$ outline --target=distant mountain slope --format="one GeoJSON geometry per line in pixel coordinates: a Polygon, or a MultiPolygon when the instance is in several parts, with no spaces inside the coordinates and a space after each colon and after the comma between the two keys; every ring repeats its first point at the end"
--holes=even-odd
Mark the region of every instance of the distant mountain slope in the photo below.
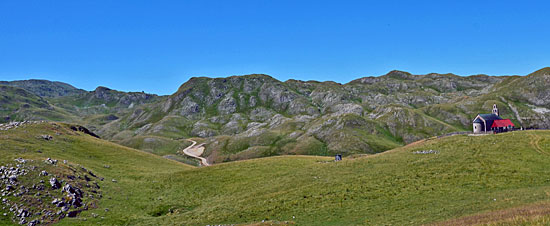
{"type": "Polygon", "coordinates": [[[47,100],[24,89],[10,86],[0,85],[0,123],[12,121],[33,120],[62,120],[70,117],[49,104],[47,100]]]}
{"type": "MultiPolygon", "coordinates": [[[[447,123],[448,119],[435,117],[428,114],[422,108],[433,105],[454,103],[467,96],[480,96],[488,93],[494,85],[504,80],[505,77],[476,76],[464,77],[448,74],[413,75],[399,71],[393,71],[381,77],[366,77],[344,84],[325,82],[291,80],[282,82],[266,75],[233,76],[226,78],[193,78],[181,86],[178,91],[161,102],[136,109],[131,116],[120,120],[118,125],[129,125],[129,129],[140,135],[153,135],[174,137],[187,136],[195,136],[206,138],[207,154],[213,162],[228,161],[281,154],[313,154],[330,155],[338,153],[348,154],[374,153],[386,150],[430,136],[469,129],[466,122],[475,115],[458,116],[469,119],[454,123],[447,123]]],[[[125,132],[111,135],[116,139],[125,140],[132,139],[132,133],[125,132]]]]}
{"type": "MultiPolygon", "coordinates": [[[[156,149],[150,145],[136,145],[154,153],[167,153],[167,149],[173,146],[174,140],[191,137],[197,137],[205,141],[206,153],[211,163],[285,154],[312,154],[319,155],[377,153],[425,138],[452,132],[471,130],[471,120],[479,113],[490,112],[493,104],[497,104],[503,117],[512,119],[517,127],[534,128],[550,128],[550,104],[548,96],[550,69],[545,68],[526,76],[489,76],[485,75],[459,76],[452,74],[437,74],[415,75],[401,71],[392,71],[385,75],[377,77],[363,77],[347,83],[290,80],[283,82],[266,75],[258,74],[220,78],[195,77],[181,85],[177,92],[168,96],[159,96],[136,92],[127,93],[100,87],[93,91],[70,95],[44,98],[55,110],[65,115],[57,120],[83,124],[104,138],[123,144],[142,144],[143,139],[149,137],[162,140],[156,149]]],[[[52,119],[38,115],[33,118],[52,119]]],[[[19,114],[21,119],[30,117],[19,114]]]]}
{"type": "Polygon", "coordinates": [[[57,97],[75,95],[81,94],[87,92],[84,90],[75,88],[71,85],[61,82],[55,82],[44,80],[30,79],[32,80],[6,81],[0,81],[0,85],[14,86],[15,87],[22,88],[39,96],[44,97],[57,97]]]}

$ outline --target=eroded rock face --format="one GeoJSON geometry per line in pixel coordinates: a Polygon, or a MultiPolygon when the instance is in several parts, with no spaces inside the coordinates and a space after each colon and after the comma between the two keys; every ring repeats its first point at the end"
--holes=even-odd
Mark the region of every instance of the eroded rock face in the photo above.
{"type": "Polygon", "coordinates": [[[363,114],[363,109],[360,105],[356,104],[349,103],[345,104],[338,104],[330,108],[331,112],[335,112],[331,115],[338,116],[345,114],[354,114],[360,116],[364,115],[363,114]]]}
{"type": "Polygon", "coordinates": [[[238,121],[230,121],[222,127],[222,133],[225,134],[237,134],[243,131],[243,129],[241,123],[238,121]]]}
{"type": "Polygon", "coordinates": [[[251,107],[255,107],[257,104],[257,98],[254,96],[250,96],[249,99],[249,105],[247,106],[251,107]]]}
{"type": "Polygon", "coordinates": [[[187,97],[183,99],[181,103],[180,114],[183,116],[191,119],[196,118],[196,115],[200,113],[200,106],[189,97],[187,97]]]}
{"type": "Polygon", "coordinates": [[[225,98],[219,103],[218,108],[219,113],[223,115],[234,113],[237,109],[237,103],[235,99],[231,96],[228,96],[225,98]]]}
{"type": "Polygon", "coordinates": [[[285,111],[292,101],[296,100],[300,98],[300,96],[294,92],[293,92],[288,88],[280,84],[274,83],[264,83],[260,89],[260,91],[258,95],[261,101],[265,103],[267,102],[271,103],[272,108],[277,111],[285,111]]]}
{"type": "Polygon", "coordinates": [[[548,86],[550,83],[550,69],[546,71],[541,71],[538,73],[533,74],[528,76],[524,79],[520,80],[516,86],[516,87],[520,89],[513,90],[509,90],[514,94],[515,97],[526,101],[532,104],[537,106],[550,107],[550,90],[548,86]]]}
{"type": "Polygon", "coordinates": [[[290,121],[292,119],[287,118],[280,114],[275,114],[269,121],[269,128],[276,128],[276,127],[281,125],[285,123],[286,122],[290,121]]]}
{"type": "Polygon", "coordinates": [[[267,109],[263,107],[259,107],[254,109],[250,112],[249,118],[253,121],[265,121],[274,116],[275,114],[275,112],[271,110],[267,109]]]}
{"type": "Polygon", "coordinates": [[[310,115],[319,116],[320,114],[320,110],[316,107],[304,100],[291,101],[288,107],[287,112],[291,115],[305,114],[310,115]]]}
{"type": "Polygon", "coordinates": [[[144,125],[138,129],[133,133],[138,134],[142,134],[146,133],[146,131],[150,129],[153,125],[154,124],[150,123],[145,125],[144,125]]]}
{"type": "Polygon", "coordinates": [[[209,89],[209,94],[207,100],[206,98],[206,102],[208,105],[212,105],[219,100],[225,97],[228,92],[230,89],[231,84],[227,82],[230,80],[223,78],[225,79],[217,79],[211,80],[207,82],[209,89]]]}
{"type": "Polygon", "coordinates": [[[197,121],[193,126],[193,128],[191,132],[194,136],[203,137],[209,137],[217,135],[217,132],[213,129],[211,129],[209,124],[203,121],[197,121]]]}
{"type": "Polygon", "coordinates": [[[315,91],[310,95],[313,101],[320,104],[321,105],[327,107],[329,107],[333,105],[347,102],[347,98],[346,97],[347,93],[343,92],[339,92],[330,90],[328,91],[315,91]]]}

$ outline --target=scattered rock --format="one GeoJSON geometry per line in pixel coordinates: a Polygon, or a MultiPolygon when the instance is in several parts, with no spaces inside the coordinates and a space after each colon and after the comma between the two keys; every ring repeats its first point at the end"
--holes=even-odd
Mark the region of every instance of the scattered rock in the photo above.
{"type": "Polygon", "coordinates": [[[50,159],[52,158],[47,158],[45,161],[45,163],[52,165],[56,165],[58,161],[59,160],[50,159]]]}
{"type": "Polygon", "coordinates": [[[15,159],[16,162],[23,164],[27,162],[27,160],[20,158],[15,159]]]}
{"type": "MultiPolygon", "coordinates": [[[[82,211],[88,210],[89,206],[85,204],[95,199],[103,197],[98,186],[92,188],[93,185],[98,183],[90,175],[95,176],[92,172],[80,166],[81,170],[67,163],[66,167],[73,171],[71,174],[65,174],[57,176],[50,173],[36,165],[28,164],[34,161],[20,158],[16,158],[17,166],[10,164],[0,167],[0,192],[1,198],[0,206],[4,211],[0,212],[5,216],[12,215],[11,220],[15,223],[31,225],[47,224],[51,224],[65,217],[75,217],[82,211]],[[35,176],[47,176],[51,178],[48,181],[53,190],[45,189],[45,180],[40,180],[40,183],[36,183],[39,178],[35,176]],[[59,197],[58,192],[54,192],[53,189],[60,189],[64,196],[59,197]],[[24,175],[35,175],[29,181],[24,175]],[[43,201],[43,199],[51,199],[51,203],[43,201]],[[62,180],[58,178],[67,178],[67,181],[62,180]]],[[[53,167],[57,164],[57,160],[49,158],[43,162],[53,167]]]]}
{"type": "Polygon", "coordinates": [[[31,215],[30,214],[28,211],[28,210],[23,209],[19,209],[17,212],[17,217],[25,218],[31,215]]]}
{"type": "Polygon", "coordinates": [[[52,204],[56,205],[61,202],[61,200],[57,198],[55,198],[52,202],[52,204]]]}
{"type": "Polygon", "coordinates": [[[40,137],[43,139],[48,141],[53,139],[54,138],[50,135],[41,135],[40,137]]]}
{"type": "Polygon", "coordinates": [[[16,182],[17,180],[17,176],[16,175],[12,175],[8,177],[9,181],[12,182],[16,182]]]}
{"type": "MultiPolygon", "coordinates": [[[[12,122],[5,124],[0,124],[0,131],[5,130],[15,129],[19,127],[23,126],[27,124],[34,124],[43,123],[46,121],[23,121],[21,122],[12,122]]],[[[7,120],[11,119],[8,117],[3,118],[6,120],[7,120]]]]}
{"type": "Polygon", "coordinates": [[[431,150],[427,150],[417,151],[413,152],[413,154],[437,154],[440,152],[438,151],[433,150],[429,149],[431,150]]]}
{"type": "Polygon", "coordinates": [[[57,202],[56,207],[61,207],[66,206],[66,203],[62,201],[58,201],[60,202],[57,202]]]}
{"type": "Polygon", "coordinates": [[[67,214],[68,217],[73,218],[77,216],[80,211],[72,211],[67,214]]]}
{"type": "Polygon", "coordinates": [[[74,130],[72,131],[77,131],[82,132],[91,136],[98,138],[100,138],[100,137],[92,132],[86,128],[82,126],[71,126],[70,129],[74,130]]]}
{"type": "Polygon", "coordinates": [[[61,186],[60,182],[54,177],[52,177],[49,181],[52,188],[55,189],[59,189],[61,186]]]}
{"type": "Polygon", "coordinates": [[[66,184],[63,188],[63,190],[62,191],[67,193],[67,197],[69,201],[70,204],[76,207],[80,207],[82,206],[82,202],[81,199],[83,195],[82,191],[78,188],[70,185],[71,184],[66,184]]]}

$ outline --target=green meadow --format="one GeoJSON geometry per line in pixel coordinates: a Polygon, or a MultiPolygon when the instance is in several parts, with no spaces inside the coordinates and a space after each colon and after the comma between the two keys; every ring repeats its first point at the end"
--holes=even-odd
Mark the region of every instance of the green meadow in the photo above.
{"type": "MultiPolygon", "coordinates": [[[[70,130],[68,125],[59,123],[43,123],[0,132],[0,165],[11,163],[18,157],[40,161],[51,158],[83,166],[105,179],[99,182],[103,196],[96,207],[83,212],[75,218],[65,218],[59,221],[59,225],[178,225],[257,224],[264,221],[276,224],[315,225],[416,225],[451,222],[458,219],[481,219],[473,223],[512,224],[548,223],[548,218],[542,210],[540,214],[522,216],[520,211],[512,218],[496,214],[491,218],[476,217],[484,214],[530,207],[536,204],[545,205],[550,202],[550,131],[522,131],[486,136],[472,136],[460,135],[438,139],[430,139],[378,154],[355,157],[336,162],[331,157],[297,156],[280,156],[217,164],[210,167],[194,167],[172,160],[112,143],[70,130]],[[54,138],[49,141],[39,138],[45,133],[54,138]]],[[[11,216],[0,215],[0,224],[12,224],[11,216]]]]}

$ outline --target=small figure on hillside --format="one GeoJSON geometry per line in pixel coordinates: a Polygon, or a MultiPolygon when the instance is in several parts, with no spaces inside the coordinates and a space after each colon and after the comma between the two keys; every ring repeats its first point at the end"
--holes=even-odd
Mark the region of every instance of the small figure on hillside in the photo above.
{"type": "Polygon", "coordinates": [[[341,161],[342,159],[342,155],[341,154],[337,154],[336,156],[335,154],[335,161],[341,161]]]}

